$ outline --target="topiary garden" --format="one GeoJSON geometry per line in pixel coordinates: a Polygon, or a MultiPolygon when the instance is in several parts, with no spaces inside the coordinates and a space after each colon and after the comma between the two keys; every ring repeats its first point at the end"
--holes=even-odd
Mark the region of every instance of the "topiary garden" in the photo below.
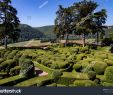
{"type": "Polygon", "coordinates": [[[4,50],[0,50],[0,83],[3,82],[0,85],[7,86],[5,85],[10,86],[11,82],[13,86],[24,86],[24,84],[27,86],[56,86],[54,87],[61,86],[109,86],[113,85],[113,77],[112,79],[113,73],[113,55],[109,50],[107,51],[108,48],[103,47],[99,47],[95,50],[88,47],[79,47],[81,46],[69,47],[52,46],[47,49],[48,50],[36,49],[32,49],[12,50],[10,49],[6,51],[4,50]],[[43,77],[36,74],[36,68],[37,68],[48,74],[43,77]],[[12,77],[16,78],[17,79],[10,78],[12,77]]]}

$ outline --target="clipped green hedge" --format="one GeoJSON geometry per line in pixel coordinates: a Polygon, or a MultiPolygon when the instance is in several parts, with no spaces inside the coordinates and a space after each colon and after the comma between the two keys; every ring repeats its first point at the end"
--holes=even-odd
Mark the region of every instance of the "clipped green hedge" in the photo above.
{"type": "Polygon", "coordinates": [[[1,63],[0,65],[0,69],[8,73],[9,73],[10,69],[16,66],[16,62],[14,60],[10,59],[11,60],[7,60],[1,63]]]}
{"type": "Polygon", "coordinates": [[[24,77],[22,77],[18,75],[16,76],[15,76],[7,78],[0,80],[0,86],[12,86],[22,81],[26,80],[26,78],[24,77]]]}
{"type": "Polygon", "coordinates": [[[22,87],[35,86],[41,86],[45,84],[49,84],[50,84],[51,78],[48,76],[42,76],[40,77],[36,77],[26,80],[15,85],[17,87],[22,87]],[[48,83],[48,82],[49,82],[50,83],[48,83]]]}
{"type": "Polygon", "coordinates": [[[16,54],[18,51],[19,50],[13,50],[12,52],[8,54],[7,58],[9,59],[13,59],[16,54]]]}
{"type": "Polygon", "coordinates": [[[96,86],[98,85],[94,82],[90,80],[75,80],[74,82],[74,86],[79,86],[77,87],[84,86],[86,87],[91,86],[96,86]]]}
{"type": "Polygon", "coordinates": [[[39,62],[34,61],[33,64],[34,62],[35,67],[37,67],[42,70],[50,74],[55,70],[50,68],[49,68],[43,65],[38,63],[39,62]]]}
{"type": "Polygon", "coordinates": [[[19,75],[21,68],[20,66],[15,66],[14,68],[10,69],[10,73],[8,73],[12,76],[19,75]]]}
{"type": "Polygon", "coordinates": [[[62,84],[68,86],[71,84],[73,84],[73,82],[74,82],[76,78],[63,77],[60,77],[57,82],[57,84],[62,84]]]}

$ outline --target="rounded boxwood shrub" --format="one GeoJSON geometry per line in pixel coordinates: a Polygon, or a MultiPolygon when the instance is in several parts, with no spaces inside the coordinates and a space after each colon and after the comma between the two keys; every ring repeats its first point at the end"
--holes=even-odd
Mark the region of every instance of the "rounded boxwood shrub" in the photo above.
{"type": "Polygon", "coordinates": [[[62,72],[58,70],[56,70],[52,72],[51,77],[52,78],[54,82],[58,81],[59,78],[62,74],[62,72]]]}
{"type": "Polygon", "coordinates": [[[6,51],[4,55],[4,58],[8,58],[7,57],[11,51],[6,51]]]}
{"type": "Polygon", "coordinates": [[[25,59],[23,60],[22,58],[21,62],[23,62],[18,66],[21,66],[20,75],[27,77],[25,78],[33,77],[34,75],[34,63],[29,59],[25,59]]]}
{"type": "Polygon", "coordinates": [[[74,86],[85,86],[86,87],[91,86],[95,86],[98,85],[94,82],[90,80],[75,80],[74,82],[74,86]]]}
{"type": "Polygon", "coordinates": [[[18,75],[20,73],[21,67],[19,66],[15,66],[14,68],[10,69],[10,73],[8,73],[12,76],[18,75]]]}
{"type": "Polygon", "coordinates": [[[58,64],[54,63],[50,65],[52,66],[49,68],[54,69],[59,69],[59,68],[58,64]]]}
{"type": "Polygon", "coordinates": [[[0,59],[0,64],[4,61],[6,60],[2,58],[0,58],[0,59]]]}
{"type": "Polygon", "coordinates": [[[0,65],[0,69],[4,71],[5,72],[9,73],[10,69],[16,66],[16,62],[14,60],[10,59],[11,60],[7,60],[1,63],[0,65]]]}
{"type": "Polygon", "coordinates": [[[95,83],[100,84],[101,80],[99,78],[95,78],[94,81],[95,83]]]}
{"type": "Polygon", "coordinates": [[[101,75],[104,74],[105,69],[107,68],[107,64],[104,62],[99,61],[95,61],[95,64],[93,65],[93,69],[96,73],[97,74],[101,75]]]}
{"type": "Polygon", "coordinates": [[[104,62],[107,63],[108,66],[113,66],[113,61],[108,59],[105,59],[104,62]]]}
{"type": "Polygon", "coordinates": [[[105,74],[105,78],[107,82],[113,82],[113,66],[110,66],[106,68],[105,72],[104,76],[105,74]]]}
{"type": "Polygon", "coordinates": [[[89,52],[89,51],[88,47],[81,47],[80,52],[83,53],[89,52]]]}
{"type": "Polygon", "coordinates": [[[98,54],[97,52],[94,56],[96,57],[94,58],[103,59],[101,60],[107,59],[108,56],[106,56],[108,55],[100,52],[98,54]]]}
{"type": "Polygon", "coordinates": [[[1,50],[0,53],[0,57],[3,58],[4,58],[4,54],[6,53],[6,50],[1,50]]]}
{"type": "Polygon", "coordinates": [[[13,58],[16,54],[18,51],[19,50],[14,50],[9,54],[8,54],[7,58],[9,59],[13,59],[13,58]]]}
{"type": "Polygon", "coordinates": [[[86,54],[82,53],[83,54],[79,54],[76,56],[76,60],[84,60],[82,59],[87,58],[86,54]]]}
{"type": "Polygon", "coordinates": [[[93,71],[89,71],[88,74],[88,76],[90,80],[94,80],[96,77],[96,73],[93,71]]]}
{"type": "Polygon", "coordinates": [[[81,64],[74,64],[73,67],[73,69],[77,71],[78,73],[82,68],[81,64]]]}

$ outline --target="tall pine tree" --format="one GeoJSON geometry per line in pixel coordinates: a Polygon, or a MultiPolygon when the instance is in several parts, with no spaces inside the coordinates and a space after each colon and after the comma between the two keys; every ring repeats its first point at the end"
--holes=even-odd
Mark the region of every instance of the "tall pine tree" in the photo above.
{"type": "Polygon", "coordinates": [[[19,28],[18,30],[19,24],[20,22],[18,17],[17,16],[17,11],[11,4],[11,0],[0,0],[0,28],[1,32],[0,30],[1,39],[5,38],[4,39],[5,50],[6,48],[7,50],[7,40],[8,38],[12,38],[14,41],[14,39],[16,35],[14,35],[18,32],[19,28]]]}

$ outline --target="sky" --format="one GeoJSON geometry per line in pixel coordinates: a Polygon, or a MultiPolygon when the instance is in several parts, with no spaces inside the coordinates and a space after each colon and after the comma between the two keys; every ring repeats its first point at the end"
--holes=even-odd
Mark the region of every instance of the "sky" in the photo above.
{"type": "MultiPolygon", "coordinates": [[[[75,2],[82,1],[80,0],[12,0],[12,5],[17,9],[18,13],[18,15],[17,15],[19,18],[22,24],[27,24],[33,27],[39,27],[49,25],[54,25],[54,20],[56,17],[56,12],[58,9],[58,5],[64,5],[62,6],[67,7],[71,5],[75,2]]],[[[95,10],[98,11],[102,9],[106,9],[107,11],[108,18],[107,19],[106,25],[113,25],[113,0],[94,0],[92,1],[96,1],[100,6],[95,10]]]]}

